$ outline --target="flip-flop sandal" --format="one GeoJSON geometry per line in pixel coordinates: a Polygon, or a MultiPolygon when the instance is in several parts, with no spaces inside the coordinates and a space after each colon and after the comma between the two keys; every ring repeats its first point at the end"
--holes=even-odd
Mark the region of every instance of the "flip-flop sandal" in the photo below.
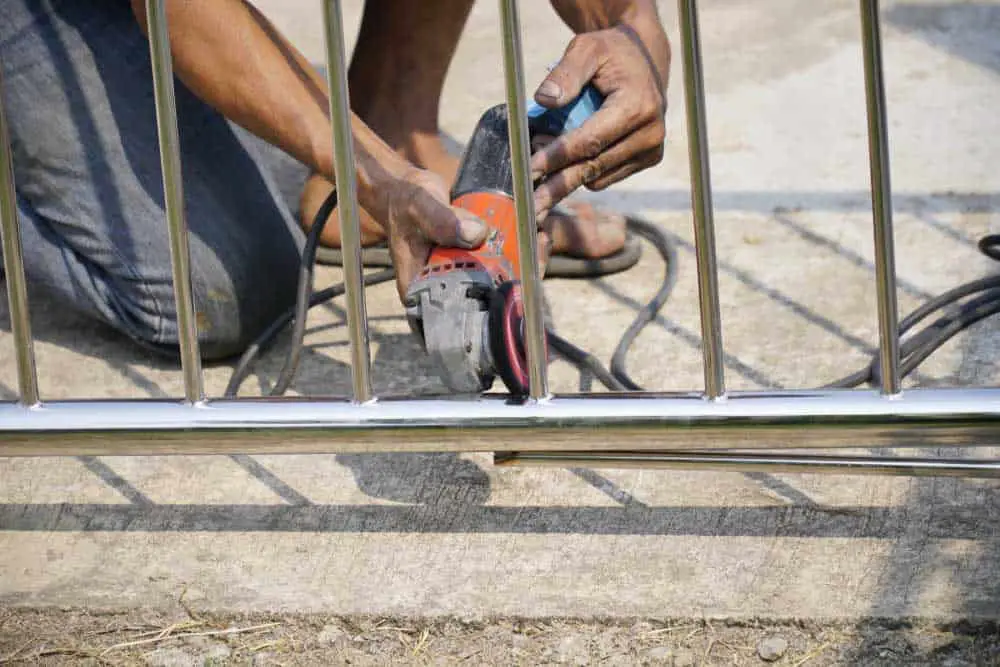
{"type": "MultiPolygon", "coordinates": [[[[631,268],[641,259],[642,245],[638,237],[628,228],[629,219],[626,215],[626,237],[622,248],[613,254],[599,258],[591,258],[579,257],[567,254],[554,254],[549,258],[546,268],[545,277],[564,278],[594,278],[622,272],[631,268]]],[[[571,218],[575,214],[565,206],[558,204],[551,211],[571,218]]]]}
{"type": "MultiPolygon", "coordinates": [[[[642,245],[637,236],[627,229],[625,241],[622,249],[608,256],[600,258],[586,258],[563,254],[555,254],[550,257],[546,267],[545,278],[593,278],[622,272],[634,266],[641,259],[642,245]]],[[[361,248],[362,267],[389,268],[393,266],[387,242],[361,248]]],[[[316,262],[324,265],[343,266],[343,255],[341,249],[323,246],[318,246],[316,252],[316,262]]],[[[558,204],[552,210],[566,216],[573,216],[572,211],[558,204]]]]}
{"type": "MultiPolygon", "coordinates": [[[[393,265],[387,243],[383,241],[375,245],[363,247],[361,252],[362,266],[366,268],[372,267],[385,268],[391,268],[393,265]]],[[[316,262],[323,265],[338,266],[343,266],[343,256],[342,249],[318,245],[316,251],[316,262]]]]}

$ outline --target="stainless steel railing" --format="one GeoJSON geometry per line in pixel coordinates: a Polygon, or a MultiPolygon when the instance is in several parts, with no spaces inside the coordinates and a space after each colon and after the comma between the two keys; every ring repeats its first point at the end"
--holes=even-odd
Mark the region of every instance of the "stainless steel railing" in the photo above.
{"type": "Polygon", "coordinates": [[[38,396],[7,128],[0,104],[0,220],[19,382],[19,401],[0,404],[0,456],[41,455],[248,454],[371,451],[494,451],[497,464],[632,465],[733,470],[776,470],[850,473],[1000,476],[1000,462],[989,459],[894,458],[765,452],[772,450],[891,446],[971,446],[1000,443],[1000,389],[901,389],[887,132],[877,0],[860,0],[871,175],[880,339],[881,387],[877,390],[799,390],[776,392],[735,392],[726,390],[700,40],[696,0],[678,0],[690,162],[705,381],[703,391],[674,394],[650,393],[553,396],[546,375],[535,219],[531,200],[520,31],[517,0],[499,0],[505,81],[512,152],[526,322],[530,396],[519,403],[497,395],[461,400],[375,397],[370,376],[370,350],[362,276],[359,219],[340,2],[322,0],[335,171],[338,186],[352,375],[352,396],[346,400],[269,398],[205,399],[190,282],[168,35],[162,0],[146,0],[173,274],[180,321],[181,364],[185,382],[185,400],[97,401],[44,401],[38,396]]]}
{"type": "MultiPolygon", "coordinates": [[[[36,405],[39,401],[39,393],[27,299],[27,290],[20,232],[17,217],[16,195],[13,178],[13,165],[9,139],[9,133],[4,106],[0,104],[0,191],[0,231],[2,235],[3,258],[12,330],[14,339],[18,378],[19,400],[21,405],[27,407],[36,405]]],[[[2,74],[0,74],[0,86],[2,86],[2,74]]]]}
{"type": "Polygon", "coordinates": [[[181,362],[187,402],[198,403],[204,399],[204,393],[201,364],[190,274],[190,261],[187,224],[185,216],[174,86],[174,79],[166,15],[163,1],[146,1],[147,20],[153,80],[166,216],[168,223],[173,282],[177,311],[181,362]]]}

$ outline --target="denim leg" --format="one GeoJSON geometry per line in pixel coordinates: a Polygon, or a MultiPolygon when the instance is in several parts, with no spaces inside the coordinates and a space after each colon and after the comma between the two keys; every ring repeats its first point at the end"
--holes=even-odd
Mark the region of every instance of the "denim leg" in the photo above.
{"type": "MultiPolygon", "coordinates": [[[[148,45],[126,2],[119,0],[3,0],[0,4],[0,53],[27,272],[30,284],[47,288],[65,305],[105,321],[142,344],[172,355],[177,354],[178,333],[163,196],[148,45]]],[[[304,183],[308,170],[285,154],[230,123],[176,81],[176,90],[185,208],[189,228],[193,288],[202,355],[209,360],[234,354],[293,303],[303,236],[294,216],[297,210],[296,182],[304,183]]]]}

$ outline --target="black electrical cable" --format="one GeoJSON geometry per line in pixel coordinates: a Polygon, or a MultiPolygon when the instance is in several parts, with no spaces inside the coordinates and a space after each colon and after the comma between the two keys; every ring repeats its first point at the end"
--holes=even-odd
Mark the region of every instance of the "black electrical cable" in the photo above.
{"type": "MultiPolygon", "coordinates": [[[[933,353],[966,328],[1000,311],[1000,275],[972,281],[952,289],[932,299],[919,307],[901,321],[899,327],[900,343],[900,377],[905,378],[933,353]],[[920,322],[934,313],[948,308],[952,310],[906,340],[901,339],[920,322]],[[978,294],[978,297],[956,306],[963,299],[978,294]]],[[[879,356],[873,354],[873,359],[867,368],[823,386],[823,388],[853,388],[867,383],[878,387],[881,383],[879,356]]],[[[991,235],[981,238],[977,246],[985,256],[1000,262],[1000,235],[991,235]]]]}
{"type": "Polygon", "coordinates": [[[637,316],[621,338],[612,356],[610,367],[611,374],[629,391],[642,391],[641,387],[631,379],[626,370],[626,358],[629,350],[643,328],[655,319],[667,301],[676,284],[678,272],[678,256],[676,246],[663,230],[648,222],[630,217],[626,219],[630,228],[649,242],[658,250],[665,263],[664,274],[660,287],[652,299],[638,311],[637,316]]]}
{"type": "MultiPolygon", "coordinates": [[[[346,287],[341,283],[317,292],[312,292],[315,267],[315,256],[323,229],[337,203],[337,190],[333,189],[325,199],[315,215],[303,249],[300,265],[296,304],[278,318],[248,346],[235,367],[224,394],[225,397],[235,397],[261,352],[290,321],[294,322],[289,352],[275,385],[269,393],[273,396],[280,396],[286,392],[294,376],[301,353],[305,331],[306,313],[311,308],[331,300],[345,293],[346,287]]],[[[396,277],[393,269],[387,269],[363,276],[363,284],[367,287],[390,281],[396,277]]]]}
{"type": "Polygon", "coordinates": [[[981,238],[978,244],[978,246],[981,252],[988,257],[996,261],[1000,261],[1000,234],[991,234],[981,238]]]}
{"type": "MultiPolygon", "coordinates": [[[[951,307],[954,312],[947,313],[900,344],[900,377],[908,376],[929,356],[956,335],[973,324],[1000,311],[1000,275],[970,282],[943,293],[917,308],[900,322],[899,331],[901,337],[933,313],[951,307]],[[960,300],[977,294],[981,295],[954,308],[960,300]]],[[[627,217],[628,229],[647,240],[659,253],[665,264],[663,280],[653,298],[643,306],[618,343],[608,369],[594,356],[550,330],[546,331],[547,340],[554,351],[579,369],[588,371],[610,391],[644,391],[626,372],[627,354],[644,327],[655,320],[676,285],[678,260],[677,246],[665,231],[650,223],[633,217],[627,217]]],[[[269,395],[277,396],[286,392],[296,372],[302,349],[307,310],[345,293],[343,283],[312,293],[315,264],[320,235],[337,202],[337,193],[334,189],[324,201],[313,220],[302,254],[296,303],[261,334],[247,349],[238,361],[224,395],[234,397],[262,351],[290,321],[294,323],[290,348],[279,377],[269,395]]],[[[825,388],[853,388],[864,384],[879,385],[879,357],[875,355],[868,367],[822,387],[825,388]]],[[[1000,233],[981,237],[978,247],[985,256],[1000,262],[1000,233]]],[[[389,268],[363,276],[365,287],[388,282],[395,278],[394,269],[389,268]]]]}
{"type": "Polygon", "coordinates": [[[308,309],[308,300],[313,290],[315,266],[315,254],[319,243],[319,239],[326,222],[338,203],[337,189],[333,189],[325,199],[314,217],[314,223],[308,233],[300,262],[298,288],[296,298],[295,312],[300,315],[294,319],[291,343],[288,356],[272,391],[273,395],[283,395],[290,385],[298,366],[304,339],[306,319],[305,314],[308,309]],[[314,224],[317,220],[321,224],[314,224]]]}

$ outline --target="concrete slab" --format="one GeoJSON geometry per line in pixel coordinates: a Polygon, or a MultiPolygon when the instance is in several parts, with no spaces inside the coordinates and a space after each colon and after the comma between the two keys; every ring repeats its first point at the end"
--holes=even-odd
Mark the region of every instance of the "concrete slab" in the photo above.
{"type": "MultiPolygon", "coordinates": [[[[493,469],[486,455],[12,459],[0,463],[0,604],[36,606],[172,607],[181,596],[194,609],[393,614],[768,617],[851,618],[869,616],[1000,617],[996,518],[1000,495],[995,482],[618,470],[493,469]]],[[[701,2],[728,385],[738,389],[818,386],[864,365],[877,339],[862,77],[856,3],[840,0],[813,4],[779,0],[701,2]]],[[[905,312],[943,290],[996,269],[974,249],[976,238],[999,227],[1000,174],[990,157],[1000,154],[1000,50],[996,45],[1000,2],[885,2],[883,11],[893,165],[900,308],[905,312]]],[[[628,362],[636,379],[650,389],[700,389],[702,373],[679,60],[675,64],[670,95],[670,141],[664,163],[592,199],[647,217],[675,235],[680,245],[680,282],[661,318],[641,335],[628,362]]],[[[32,300],[40,377],[44,397],[180,397],[180,373],[38,294],[32,300]]],[[[648,251],[636,271],[592,282],[547,281],[556,324],[566,335],[607,361],[638,306],[653,294],[663,264],[648,251]]],[[[503,98],[495,3],[477,3],[448,81],[442,121],[456,142],[467,137],[482,110],[503,98]]],[[[369,289],[376,389],[384,394],[441,390],[407,330],[391,286],[369,289]]],[[[996,320],[981,323],[951,342],[921,368],[909,384],[995,386],[999,376],[996,320]]],[[[346,395],[350,387],[343,312],[337,303],[313,311],[307,350],[292,393],[346,395]]],[[[521,3],[529,85],[536,82],[570,35],[545,3],[521,3]]],[[[314,61],[323,58],[318,7],[261,0],[257,3],[314,61]]],[[[285,342],[265,357],[243,394],[266,392],[280,368],[285,342]]],[[[0,331],[0,398],[14,397],[13,344],[6,327],[0,331]]],[[[571,392],[588,385],[572,367],[558,362],[551,371],[555,390],[571,392]]],[[[232,367],[206,368],[208,393],[221,395],[232,367]]],[[[352,41],[362,3],[344,2],[352,41]]],[[[663,2],[663,18],[677,44],[675,7],[663,2]]],[[[322,270],[317,285],[338,281],[338,271],[322,270]]]]}

